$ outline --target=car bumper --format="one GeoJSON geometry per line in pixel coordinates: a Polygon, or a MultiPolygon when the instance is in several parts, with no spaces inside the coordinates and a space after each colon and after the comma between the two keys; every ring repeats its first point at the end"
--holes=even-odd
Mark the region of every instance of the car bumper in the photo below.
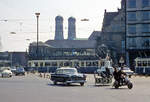
{"type": "Polygon", "coordinates": [[[66,81],[66,83],[85,83],[87,81],[83,80],[73,80],[69,81],[66,81]]]}

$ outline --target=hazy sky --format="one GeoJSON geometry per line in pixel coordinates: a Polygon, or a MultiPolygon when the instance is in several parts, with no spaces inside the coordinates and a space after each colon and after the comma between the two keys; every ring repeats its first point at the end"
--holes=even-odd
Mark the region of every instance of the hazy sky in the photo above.
{"type": "Polygon", "coordinates": [[[2,50],[0,51],[24,51],[27,49],[30,42],[36,41],[36,19],[35,12],[40,12],[41,14],[39,20],[39,37],[40,41],[46,41],[49,39],[54,39],[55,25],[55,18],[58,14],[59,15],[63,16],[64,20],[64,37],[67,38],[68,19],[71,15],[72,16],[76,18],[76,32],[77,38],[88,38],[93,31],[96,30],[100,31],[101,29],[104,13],[105,8],[109,12],[117,11],[117,8],[120,8],[121,3],[120,5],[121,0],[0,0],[0,34],[2,46],[2,50]],[[84,22],[80,20],[83,19],[86,18],[90,20],[87,22],[84,22]],[[17,34],[11,34],[11,32],[15,32],[17,34]],[[4,21],[4,20],[8,20],[9,21],[4,21]],[[31,40],[26,40],[26,39],[30,39],[31,40]]]}

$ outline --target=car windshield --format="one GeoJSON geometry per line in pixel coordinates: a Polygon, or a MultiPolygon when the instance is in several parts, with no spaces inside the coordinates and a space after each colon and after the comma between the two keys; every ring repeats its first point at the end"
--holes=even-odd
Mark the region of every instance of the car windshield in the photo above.
{"type": "Polygon", "coordinates": [[[124,67],[123,70],[130,70],[130,68],[126,67],[124,67]]]}
{"type": "Polygon", "coordinates": [[[16,70],[20,71],[24,71],[24,68],[19,68],[16,70]]]}
{"type": "Polygon", "coordinates": [[[56,74],[74,74],[78,72],[74,69],[58,69],[56,72],[56,74]]]}

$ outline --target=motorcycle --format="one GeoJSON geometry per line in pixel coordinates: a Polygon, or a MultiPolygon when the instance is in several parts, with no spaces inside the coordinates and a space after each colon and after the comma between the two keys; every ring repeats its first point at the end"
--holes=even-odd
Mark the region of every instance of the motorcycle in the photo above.
{"type": "Polygon", "coordinates": [[[108,85],[112,83],[112,78],[114,77],[110,74],[104,73],[105,72],[96,73],[95,71],[94,75],[95,81],[95,85],[100,84],[104,85],[108,85]]]}
{"type": "Polygon", "coordinates": [[[126,86],[130,89],[134,88],[133,87],[133,84],[132,83],[129,79],[127,75],[124,75],[121,80],[120,83],[116,80],[115,81],[113,84],[113,88],[114,87],[117,89],[122,86],[126,86]]]}

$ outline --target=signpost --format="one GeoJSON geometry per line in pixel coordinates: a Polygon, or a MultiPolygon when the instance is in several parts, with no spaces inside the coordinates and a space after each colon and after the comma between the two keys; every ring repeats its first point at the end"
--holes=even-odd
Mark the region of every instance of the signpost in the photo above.
{"type": "Polygon", "coordinates": [[[121,65],[122,67],[123,63],[125,63],[124,58],[122,56],[119,61],[119,62],[121,65]]]}

